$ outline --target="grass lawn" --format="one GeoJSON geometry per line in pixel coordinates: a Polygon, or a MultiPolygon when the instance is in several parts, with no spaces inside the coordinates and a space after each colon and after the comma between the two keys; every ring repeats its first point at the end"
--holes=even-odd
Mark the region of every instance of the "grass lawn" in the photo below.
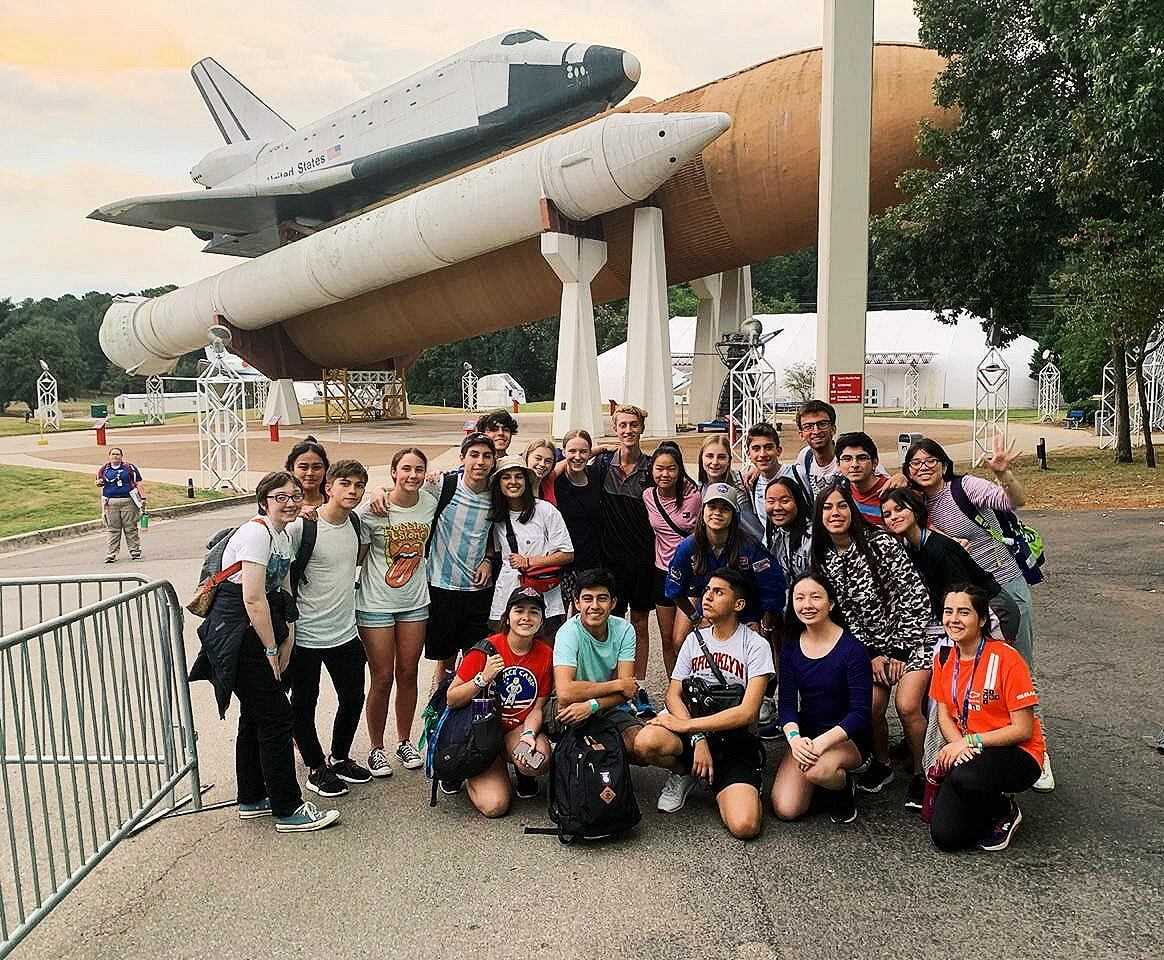
{"type": "MultiPolygon", "coordinates": [[[[20,467],[0,466],[0,485],[11,493],[0,505],[0,537],[100,518],[99,492],[90,475],[73,472],[45,470],[20,467]]],[[[151,509],[188,502],[185,487],[154,482],[146,482],[148,505],[151,509]]],[[[196,491],[196,500],[221,499],[222,494],[211,492],[196,491]]]]}
{"type": "MultiPolygon", "coordinates": [[[[919,419],[948,420],[969,421],[973,419],[973,410],[969,409],[923,409],[919,415],[919,419]]],[[[1009,410],[1009,419],[1013,421],[1026,422],[1036,422],[1038,413],[1037,409],[1031,408],[1021,408],[1009,410]]],[[[882,418],[904,418],[901,410],[892,410],[873,412],[866,409],[865,417],[882,418]]]]}
{"type": "MultiPolygon", "coordinates": [[[[0,416],[0,436],[35,435],[39,433],[39,422],[34,419],[26,423],[23,415],[6,415],[0,416]]],[[[111,429],[144,426],[143,415],[138,414],[116,415],[107,418],[107,426],[111,429]]],[[[61,423],[61,431],[93,430],[93,420],[63,419],[61,423]]],[[[167,414],[166,420],[167,424],[194,423],[194,414],[190,413],[167,414]]]]}
{"type": "MultiPolygon", "coordinates": [[[[1130,464],[1116,464],[1113,451],[1098,451],[1093,449],[1053,450],[1048,457],[1048,470],[1042,472],[1033,456],[1024,456],[1014,469],[1027,493],[1026,508],[1045,509],[1164,508],[1164,467],[1153,470],[1144,466],[1142,449],[1133,450],[1137,462],[1130,464]]],[[[993,478],[988,469],[980,468],[971,471],[976,475],[993,478]]],[[[1157,446],[1157,457],[1163,459],[1164,450],[1157,446]]]]}

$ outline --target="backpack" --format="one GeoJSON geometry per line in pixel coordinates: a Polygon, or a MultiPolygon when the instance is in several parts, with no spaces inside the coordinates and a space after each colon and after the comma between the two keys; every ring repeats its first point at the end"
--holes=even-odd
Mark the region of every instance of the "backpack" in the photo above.
{"type": "Polygon", "coordinates": [[[578,838],[594,839],[618,835],[635,827],[642,818],[631,781],[630,766],[619,731],[608,717],[598,714],[578,725],[567,727],[553,752],[548,780],[548,815],[557,826],[556,833],[563,844],[569,844],[578,838]]]}
{"type": "Polygon", "coordinates": [[[1001,535],[992,529],[977,507],[971,502],[963,487],[961,476],[955,476],[950,484],[951,495],[955,503],[966,516],[1005,546],[1014,559],[1028,584],[1033,585],[1043,582],[1044,576],[1040,569],[1046,561],[1043,537],[1037,530],[1021,521],[1013,511],[1002,509],[993,509],[1002,531],[1001,535]]]}
{"type": "Polygon", "coordinates": [[[459,482],[460,474],[455,472],[444,473],[433,518],[429,526],[430,531],[425,546],[424,555],[428,558],[432,544],[436,537],[438,529],[437,523],[444,510],[454,497],[459,482]]]}
{"type": "MultiPolygon", "coordinates": [[[[242,564],[238,560],[227,569],[222,569],[222,561],[225,550],[231,538],[242,527],[232,527],[219,530],[207,540],[207,552],[200,570],[198,582],[194,595],[184,608],[203,619],[208,613],[219,585],[241,570],[242,564]]],[[[261,518],[252,518],[249,522],[260,522],[270,536],[270,529],[261,518]]]]}
{"type": "MultiPolygon", "coordinates": [[[[501,716],[502,710],[499,690],[494,686],[492,711],[485,717],[475,717],[475,703],[472,699],[462,707],[450,708],[447,703],[447,692],[455,674],[446,677],[439,683],[423,713],[424,731],[420,739],[420,746],[425,747],[425,775],[432,781],[430,806],[436,806],[438,780],[462,781],[484,772],[496,759],[504,744],[501,716]]],[[[487,657],[497,653],[493,644],[486,640],[471,648],[483,652],[487,657]]],[[[482,699],[486,694],[482,691],[475,699],[482,699]]]]}
{"type": "MultiPolygon", "coordinates": [[[[316,520],[308,517],[302,517],[302,536],[296,554],[290,569],[290,582],[293,596],[298,597],[300,584],[310,582],[305,572],[313,553],[317,538],[318,525],[316,520]]],[[[355,532],[357,547],[356,555],[358,560],[360,548],[361,522],[354,512],[349,512],[348,518],[355,532]]]]}

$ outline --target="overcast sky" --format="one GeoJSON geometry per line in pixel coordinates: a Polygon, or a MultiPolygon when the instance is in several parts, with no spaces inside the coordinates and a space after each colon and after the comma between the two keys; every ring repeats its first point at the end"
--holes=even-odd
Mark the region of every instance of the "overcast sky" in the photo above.
{"type": "MultiPolygon", "coordinates": [[[[780,54],[821,44],[822,0],[573,0],[565,3],[446,0],[422,5],[421,12],[397,13],[398,3],[381,0],[279,0],[225,0],[128,2],[124,0],[0,0],[0,209],[5,227],[0,237],[0,298],[42,297],[93,290],[124,292],[166,283],[184,284],[227,267],[232,259],[200,253],[201,242],[184,229],[156,232],[85,220],[91,209],[123,197],[193,189],[188,169],[223,142],[189,76],[189,67],[203,56],[214,56],[292,124],[300,126],[486,37],[517,27],[530,27],[552,39],[604,44],[629,50],[641,60],[643,74],[636,93],[660,99],[780,54]]],[[[916,41],[918,28],[910,0],[878,0],[875,38],[916,41]]]]}

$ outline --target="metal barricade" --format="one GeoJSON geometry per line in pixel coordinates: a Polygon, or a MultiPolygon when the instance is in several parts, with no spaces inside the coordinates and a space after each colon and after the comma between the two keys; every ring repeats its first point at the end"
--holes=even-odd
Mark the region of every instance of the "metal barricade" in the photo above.
{"type": "Polygon", "coordinates": [[[186,677],[182,609],[171,583],[139,577],[95,577],[0,579],[0,796],[7,836],[0,851],[0,959],[6,956],[120,841],[155,819],[188,804],[201,810],[201,794],[191,705],[186,677]],[[184,781],[189,793],[178,797],[184,781]]]}

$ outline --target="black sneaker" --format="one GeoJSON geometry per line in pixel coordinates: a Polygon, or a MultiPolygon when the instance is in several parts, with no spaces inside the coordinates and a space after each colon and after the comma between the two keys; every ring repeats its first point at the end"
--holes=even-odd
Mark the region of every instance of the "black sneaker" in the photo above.
{"type": "Polygon", "coordinates": [[[463,787],[463,781],[459,780],[442,780],[437,781],[439,788],[442,793],[448,795],[454,795],[459,793],[463,787]]]}
{"type": "Polygon", "coordinates": [[[870,762],[866,770],[856,778],[856,787],[864,792],[873,793],[878,793],[894,779],[893,767],[874,758],[870,762]]]}
{"type": "Polygon", "coordinates": [[[517,797],[523,799],[531,799],[536,797],[538,793],[538,786],[537,779],[524,774],[515,770],[515,792],[517,797]]]}
{"type": "Polygon", "coordinates": [[[373,778],[370,771],[349,758],[341,760],[331,760],[330,769],[335,776],[348,783],[367,783],[373,778]]]}
{"type": "Polygon", "coordinates": [[[653,718],[658,714],[652,704],[646,691],[643,687],[639,687],[636,694],[633,704],[635,714],[639,719],[648,720],[653,718]]]}
{"type": "Polygon", "coordinates": [[[856,782],[851,774],[846,773],[845,785],[838,791],[834,791],[833,802],[833,808],[829,818],[835,824],[849,824],[857,819],[856,794],[856,782]]]}
{"type": "Polygon", "coordinates": [[[306,787],[321,796],[330,798],[345,795],[349,793],[348,787],[326,765],[310,773],[307,778],[306,787]]]}
{"type": "Polygon", "coordinates": [[[911,779],[907,789],[904,805],[906,809],[911,809],[922,810],[925,791],[925,776],[921,774],[915,774],[911,779]]]}

